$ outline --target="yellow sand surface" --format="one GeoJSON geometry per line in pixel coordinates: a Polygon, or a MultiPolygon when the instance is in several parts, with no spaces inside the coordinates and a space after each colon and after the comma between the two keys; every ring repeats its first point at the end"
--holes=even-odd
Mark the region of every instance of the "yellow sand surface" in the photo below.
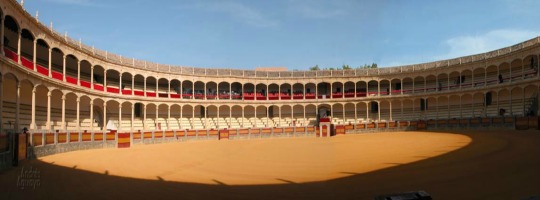
{"type": "Polygon", "coordinates": [[[286,138],[230,141],[197,141],[135,146],[129,149],[108,149],[86,150],[65,153],[24,161],[19,166],[0,172],[0,199],[206,199],[372,199],[377,195],[410,191],[425,190],[438,200],[452,199],[525,199],[532,195],[540,195],[540,130],[522,131],[500,130],[473,131],[462,130],[454,133],[420,132],[381,133],[339,136],[330,138],[286,138]],[[36,170],[40,176],[32,179],[21,175],[21,171],[36,170]],[[36,187],[21,187],[20,180],[40,182],[36,187]]]}
{"type": "Polygon", "coordinates": [[[197,141],[191,142],[136,146],[130,149],[104,149],[72,152],[43,157],[42,161],[66,167],[77,167],[77,169],[117,176],[145,179],[212,184],[243,185],[301,183],[333,179],[409,163],[443,154],[462,147],[470,143],[471,139],[467,136],[455,134],[437,134],[421,132],[401,132],[399,133],[389,133],[354,135],[344,135],[328,138],[284,138],[230,141],[197,141]]]}

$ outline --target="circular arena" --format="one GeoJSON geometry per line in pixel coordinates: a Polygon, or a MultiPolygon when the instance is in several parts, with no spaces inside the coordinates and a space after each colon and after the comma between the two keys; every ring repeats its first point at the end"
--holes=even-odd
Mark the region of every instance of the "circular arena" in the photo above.
{"type": "Polygon", "coordinates": [[[490,52],[434,62],[403,66],[368,69],[298,71],[267,71],[170,66],[121,56],[91,47],[47,27],[32,16],[15,0],[6,0],[0,2],[0,176],[0,194],[3,199],[173,199],[180,198],[197,199],[372,199],[377,196],[425,190],[436,199],[523,199],[540,194],[540,136],[539,131],[540,37],[490,52]]]}

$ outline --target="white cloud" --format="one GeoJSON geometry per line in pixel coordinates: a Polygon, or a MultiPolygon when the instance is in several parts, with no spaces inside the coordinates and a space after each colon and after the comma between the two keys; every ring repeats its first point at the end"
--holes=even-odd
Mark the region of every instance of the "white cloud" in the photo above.
{"type": "Polygon", "coordinates": [[[209,2],[199,3],[194,5],[188,6],[182,6],[186,8],[198,9],[210,12],[222,13],[230,16],[242,22],[253,26],[260,27],[268,27],[275,26],[279,24],[277,20],[274,20],[267,17],[260,11],[247,5],[238,2],[218,1],[216,2],[209,2]]]}
{"type": "Polygon", "coordinates": [[[478,35],[470,35],[462,36],[451,38],[443,42],[449,48],[448,52],[442,55],[434,57],[436,60],[453,58],[463,56],[487,52],[516,44],[535,37],[540,35],[540,31],[523,30],[501,29],[497,30],[490,31],[484,34],[478,35]]]}

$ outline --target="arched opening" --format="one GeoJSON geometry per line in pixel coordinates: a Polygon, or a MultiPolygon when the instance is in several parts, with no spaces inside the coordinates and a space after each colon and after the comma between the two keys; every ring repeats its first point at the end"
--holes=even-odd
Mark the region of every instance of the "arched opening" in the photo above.
{"type": "Polygon", "coordinates": [[[413,93],[421,93],[425,92],[426,89],[425,84],[425,78],[421,76],[418,76],[414,78],[414,89],[413,93]]]}
{"type": "Polygon", "coordinates": [[[170,81],[170,86],[172,91],[170,91],[170,96],[171,98],[175,98],[177,99],[181,97],[181,82],[179,80],[175,79],[174,79],[170,81]]]}
{"type": "Polygon", "coordinates": [[[520,59],[516,59],[512,61],[510,65],[511,65],[511,79],[512,81],[517,80],[521,80],[523,77],[524,73],[523,68],[524,70],[523,61],[520,59]]]}
{"type": "Polygon", "coordinates": [[[293,126],[298,126],[296,127],[305,126],[306,123],[304,117],[304,106],[300,105],[294,105],[292,109],[293,109],[292,112],[293,112],[292,119],[293,126]]]}
{"type": "Polygon", "coordinates": [[[91,99],[87,96],[82,96],[80,97],[79,108],[80,128],[81,131],[86,131],[90,132],[94,130],[99,130],[99,124],[93,122],[92,118],[90,116],[90,105],[91,99]]]}
{"type": "Polygon", "coordinates": [[[71,131],[76,131],[78,127],[77,126],[77,99],[77,95],[72,92],[66,94],[65,99],[65,117],[66,127],[65,125],[66,130],[71,131]]]}
{"type": "Polygon", "coordinates": [[[155,97],[158,95],[155,93],[159,92],[157,90],[157,81],[155,77],[149,76],[150,77],[146,77],[146,96],[149,97],[155,97]]]}
{"type": "Polygon", "coordinates": [[[279,85],[279,89],[280,93],[279,95],[281,100],[290,100],[292,98],[294,89],[293,91],[291,88],[291,84],[286,83],[279,85]]]}
{"type": "Polygon", "coordinates": [[[236,105],[231,108],[231,114],[230,112],[231,117],[229,118],[228,119],[230,126],[230,128],[240,128],[242,127],[241,124],[243,110],[241,106],[237,105],[236,105]]]}
{"type": "Polygon", "coordinates": [[[134,95],[139,96],[145,96],[144,91],[144,83],[145,79],[142,75],[138,74],[134,76],[134,83],[133,90],[134,95]]]}
{"type": "Polygon", "coordinates": [[[487,67],[485,71],[486,75],[486,84],[489,85],[497,84],[499,82],[498,77],[498,69],[496,65],[491,65],[487,67]]]}
{"type": "Polygon", "coordinates": [[[120,128],[120,130],[125,131],[134,131],[134,129],[132,129],[132,122],[131,118],[133,110],[132,109],[132,105],[134,105],[130,102],[124,102],[120,105],[122,106],[121,110],[122,116],[122,120],[119,124],[120,128]]]}
{"type": "Polygon", "coordinates": [[[367,95],[367,82],[363,81],[360,81],[356,83],[356,97],[366,97],[367,95]]]}
{"type": "Polygon", "coordinates": [[[230,93],[230,86],[232,85],[227,82],[220,82],[218,85],[218,98],[220,99],[229,100],[231,96],[230,93]]]}
{"type": "Polygon", "coordinates": [[[196,81],[194,84],[194,94],[193,94],[195,99],[204,99],[205,95],[205,83],[204,83],[201,81],[196,81]]]}
{"type": "Polygon", "coordinates": [[[438,86],[437,79],[435,75],[428,75],[426,78],[426,92],[436,92],[438,88],[438,86]]]}
{"type": "Polygon", "coordinates": [[[391,88],[390,81],[388,80],[381,80],[380,83],[380,95],[389,95],[390,93],[391,88]]]}
{"type": "Polygon", "coordinates": [[[189,81],[190,80],[186,80],[182,82],[182,98],[185,99],[192,99],[193,97],[194,92],[193,91],[193,82],[189,81]]]}
{"type": "Polygon", "coordinates": [[[474,80],[473,87],[481,86],[485,86],[486,77],[486,72],[484,68],[482,67],[478,67],[473,70],[473,78],[474,80]]]}
{"type": "Polygon", "coordinates": [[[267,92],[267,86],[264,84],[261,83],[256,85],[256,99],[259,100],[266,100],[267,94],[268,90],[267,92]]]}
{"type": "Polygon", "coordinates": [[[449,90],[449,81],[448,74],[444,73],[437,75],[438,82],[437,83],[437,91],[445,91],[449,90]]]}
{"type": "Polygon", "coordinates": [[[343,87],[343,83],[339,82],[333,82],[332,85],[332,98],[343,98],[343,92],[344,88],[343,87]]]}
{"type": "Polygon", "coordinates": [[[51,52],[51,65],[52,73],[51,71],[52,77],[53,78],[62,81],[64,80],[64,57],[64,53],[58,48],[53,48],[51,52]]]}
{"type": "Polygon", "coordinates": [[[390,116],[390,111],[391,113],[390,106],[390,102],[386,100],[382,100],[384,101],[380,101],[379,105],[380,107],[380,116],[378,121],[380,122],[384,122],[391,121],[390,116]]]}
{"type": "Polygon", "coordinates": [[[407,77],[403,79],[402,87],[403,89],[402,93],[405,94],[411,94],[413,91],[414,83],[412,78],[411,77],[407,77]]]}
{"type": "MultiPolygon", "coordinates": [[[[36,63],[37,71],[41,74],[45,76],[49,76],[49,45],[42,39],[37,39],[36,50],[36,63]]],[[[90,74],[90,68],[88,68],[88,74],[90,74]]],[[[90,78],[87,79],[90,80],[90,78]]]]}
{"type": "Polygon", "coordinates": [[[158,111],[156,123],[156,130],[169,130],[169,124],[167,123],[169,116],[169,106],[166,104],[160,104],[158,107],[158,111]]]}
{"type": "Polygon", "coordinates": [[[459,72],[455,71],[453,72],[451,72],[449,76],[450,82],[450,90],[460,89],[461,77],[459,72]]]}
{"type": "Polygon", "coordinates": [[[158,96],[161,98],[169,98],[169,92],[170,94],[169,87],[169,82],[168,80],[164,78],[160,78],[158,81],[158,96]]]}
{"type": "MultiPolygon", "coordinates": [[[[304,85],[301,83],[294,83],[292,86],[292,98],[295,99],[303,99],[304,97],[304,85]]],[[[289,84],[283,84],[282,87],[282,92],[286,92],[285,93],[284,95],[289,95],[291,91],[291,85],[289,84]],[[286,86],[283,86],[284,85],[286,86]]],[[[306,94],[307,92],[307,91],[314,92],[309,89],[309,91],[306,87],[306,94]]],[[[284,96],[286,97],[288,96],[284,96]]],[[[313,85],[314,87],[314,84],[313,85]]],[[[314,95],[313,96],[314,98],[314,95]]]]}
{"type": "Polygon", "coordinates": [[[124,95],[132,95],[133,87],[133,78],[132,74],[128,73],[129,72],[125,72],[121,74],[122,83],[120,87],[121,91],[121,93],[124,95]]]}
{"type": "Polygon", "coordinates": [[[448,108],[449,110],[448,112],[449,118],[453,119],[457,119],[461,117],[460,112],[460,105],[461,97],[458,95],[451,95],[449,98],[449,104],[448,108]]]}
{"type": "Polygon", "coordinates": [[[510,82],[511,77],[510,68],[510,64],[506,62],[505,62],[499,65],[499,74],[497,78],[497,79],[499,82],[500,83],[510,82]]]}
{"type": "Polygon", "coordinates": [[[538,57],[535,55],[530,55],[526,57],[523,60],[524,69],[523,74],[525,79],[531,78],[535,78],[537,76],[538,66],[538,57]]]}
{"type": "Polygon", "coordinates": [[[313,104],[309,104],[305,106],[305,112],[307,120],[307,126],[315,126],[317,122],[317,107],[313,104]]]}
{"type": "Polygon", "coordinates": [[[35,40],[33,35],[30,31],[26,29],[22,29],[21,36],[21,64],[32,71],[34,68],[33,60],[34,56],[34,51],[33,53],[34,45],[34,40],[35,40]]]}
{"type": "Polygon", "coordinates": [[[231,97],[232,99],[236,99],[241,100],[242,98],[242,84],[241,84],[238,82],[233,82],[231,85],[231,97]]]}
{"type": "Polygon", "coordinates": [[[351,124],[355,123],[355,107],[354,103],[346,103],[344,107],[345,107],[344,119],[345,119],[344,123],[347,124],[351,124]]]}
{"type": "Polygon", "coordinates": [[[279,108],[280,110],[278,114],[279,118],[278,122],[278,126],[283,127],[288,127],[292,126],[292,117],[291,119],[292,107],[289,105],[284,105],[279,108]]]}
{"type": "Polygon", "coordinates": [[[106,91],[110,93],[120,94],[120,74],[118,71],[109,69],[109,70],[106,71],[106,91]]]}
{"type": "MultiPolygon", "coordinates": [[[[309,83],[305,84],[305,99],[315,99],[316,97],[316,92],[315,94],[316,88],[316,87],[315,83],[309,83]]],[[[296,100],[298,98],[298,94],[301,94],[299,93],[295,93],[294,96],[296,100]]],[[[296,91],[295,89],[294,91],[296,91]]],[[[302,95],[303,97],[303,94],[302,95]]]]}
{"type": "Polygon", "coordinates": [[[362,102],[360,102],[356,104],[356,112],[357,116],[355,124],[356,123],[363,123],[368,119],[366,113],[367,115],[367,108],[366,103],[362,102]]]}
{"type": "Polygon", "coordinates": [[[246,128],[253,127],[252,120],[254,117],[255,119],[255,108],[252,106],[248,106],[244,107],[244,117],[240,122],[243,128],[246,128]]]}
{"type": "Polygon", "coordinates": [[[243,89],[243,98],[246,100],[254,100],[255,98],[255,92],[254,94],[255,86],[251,83],[245,83],[243,89]]]}
{"type": "Polygon", "coordinates": [[[375,96],[379,95],[379,82],[375,81],[376,80],[372,80],[368,82],[367,90],[368,96],[375,96]]]}
{"type": "Polygon", "coordinates": [[[17,52],[18,54],[19,26],[17,22],[16,22],[14,18],[8,15],[6,15],[4,19],[4,36],[3,41],[4,39],[4,46],[5,56],[11,59],[16,62],[18,62],[18,57],[17,52]]]}
{"type": "Polygon", "coordinates": [[[206,98],[209,99],[216,99],[217,97],[217,83],[215,82],[210,82],[206,83],[206,98]]]}
{"type": "Polygon", "coordinates": [[[103,91],[104,91],[104,68],[98,65],[97,65],[93,67],[93,84],[94,90],[103,91]]]}
{"type": "Polygon", "coordinates": [[[269,85],[268,86],[268,99],[271,100],[278,100],[280,95],[279,94],[279,86],[277,84],[273,83],[269,85]]]}
{"type": "Polygon", "coordinates": [[[71,54],[66,56],[66,82],[76,85],[78,85],[79,63],[78,59],[73,55],[72,56],[71,54]]]}
{"type": "Polygon", "coordinates": [[[330,93],[331,93],[330,83],[324,82],[317,84],[317,98],[320,99],[324,99],[329,98],[330,93]]]}
{"type": "Polygon", "coordinates": [[[391,95],[400,95],[401,93],[402,88],[401,81],[400,79],[395,79],[397,78],[390,80],[391,95]]]}
{"type": "Polygon", "coordinates": [[[216,121],[217,127],[217,128],[221,129],[226,128],[231,128],[230,124],[231,119],[230,118],[231,110],[230,106],[224,105],[223,105],[219,107],[219,111],[218,113],[219,115],[217,123],[216,121]]]}
{"type": "Polygon", "coordinates": [[[156,126],[157,124],[157,117],[159,117],[155,114],[158,114],[158,106],[152,103],[145,105],[146,113],[146,119],[144,122],[146,131],[147,130],[158,130],[156,126]]]}
{"type": "Polygon", "coordinates": [[[183,105],[182,108],[182,117],[179,121],[180,125],[182,129],[193,129],[191,125],[191,120],[193,117],[193,113],[194,111],[193,106],[189,105],[183,105]]]}
{"type": "Polygon", "coordinates": [[[106,130],[117,130],[118,132],[120,126],[119,115],[119,107],[120,103],[115,100],[108,100],[107,103],[105,113],[106,111],[106,119],[105,121],[106,125],[106,130]]]}
{"type": "Polygon", "coordinates": [[[180,129],[180,125],[179,121],[181,117],[181,109],[180,105],[176,104],[172,104],[170,109],[171,115],[170,113],[170,118],[167,119],[170,131],[171,130],[178,130],[180,129]]]}
{"type": "Polygon", "coordinates": [[[268,118],[267,117],[267,107],[265,106],[257,106],[256,109],[256,113],[255,118],[252,119],[252,123],[258,128],[267,127],[268,118]]]}

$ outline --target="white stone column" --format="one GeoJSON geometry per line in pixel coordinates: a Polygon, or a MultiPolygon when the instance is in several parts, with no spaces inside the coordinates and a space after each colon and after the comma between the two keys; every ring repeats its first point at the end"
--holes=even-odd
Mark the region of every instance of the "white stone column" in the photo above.
{"type": "Polygon", "coordinates": [[[76,109],[76,123],[77,121],[76,127],[79,132],[80,130],[80,122],[81,124],[80,119],[80,97],[77,97],[76,102],[77,102],[76,109]]]}
{"type": "Polygon", "coordinates": [[[63,66],[63,80],[65,83],[66,79],[66,55],[63,55],[62,60],[63,58],[62,68],[63,66]]]}
{"type": "Polygon", "coordinates": [[[367,101],[369,102],[366,102],[366,121],[370,120],[369,115],[369,106],[371,102],[367,101]]]}
{"type": "Polygon", "coordinates": [[[131,95],[134,95],[135,83],[134,78],[135,80],[135,76],[133,75],[131,75],[132,80],[131,87],[131,95]]]}
{"type": "Polygon", "coordinates": [[[46,128],[47,130],[51,130],[52,126],[51,128],[51,91],[48,91],[47,98],[47,117],[46,128]]]}
{"type": "MultiPolygon", "coordinates": [[[[217,107],[217,121],[216,128],[219,129],[220,128],[219,123],[219,116],[220,118],[219,111],[219,106],[215,106],[217,107]]],[[[219,95],[219,92],[218,93],[219,95]]]]}
{"type": "Polygon", "coordinates": [[[106,116],[107,110],[107,103],[108,102],[104,101],[103,106],[103,126],[102,130],[105,131],[107,130],[107,116],[106,118],[107,114],[106,116]]]}
{"type": "MultiPolygon", "coordinates": [[[[266,107],[266,127],[268,127],[269,119],[269,107],[266,107]]],[[[305,117],[305,106],[304,108],[304,119],[305,117]]]]}
{"type": "MultiPolygon", "coordinates": [[[[21,45],[22,35],[21,37],[22,33],[22,29],[19,27],[18,35],[18,39],[17,43],[18,47],[17,51],[18,57],[18,64],[21,64],[21,45]]],[[[18,131],[17,129],[16,131],[18,131]]]]}
{"type": "Polygon", "coordinates": [[[182,125],[183,115],[183,107],[184,106],[180,105],[180,115],[179,128],[182,129],[183,129],[182,125]]]}
{"type": "Polygon", "coordinates": [[[144,84],[144,88],[143,89],[145,98],[147,95],[147,91],[146,84],[147,80],[146,82],[147,77],[143,77],[144,81],[143,80],[144,84]]]}
{"type": "MultiPolygon", "coordinates": [[[[36,128],[35,117],[36,113],[35,108],[35,99],[36,87],[33,87],[32,91],[32,95],[31,110],[31,119],[30,130],[34,130],[38,128],[36,128]]],[[[1,83],[0,86],[1,88],[1,83]]],[[[2,95],[1,93],[0,96],[2,95]]],[[[1,102],[1,98],[0,100],[1,102]]]]}
{"type": "Polygon", "coordinates": [[[168,98],[171,98],[171,82],[172,81],[168,80],[168,91],[167,92],[168,98]]]}
{"type": "Polygon", "coordinates": [[[344,125],[346,121],[345,109],[345,105],[347,104],[342,104],[342,109],[343,121],[344,125]]]}
{"type": "Polygon", "coordinates": [[[134,125],[133,127],[134,121],[134,117],[135,107],[135,103],[132,103],[131,106],[131,118],[130,129],[133,133],[134,129],[134,125]]]}
{"type": "Polygon", "coordinates": [[[122,103],[119,103],[119,115],[118,124],[118,128],[117,129],[119,133],[122,129],[121,130],[122,122],[122,103]]]}
{"type": "Polygon", "coordinates": [[[80,86],[80,68],[81,62],[79,59],[77,62],[77,85],[80,86]]]}
{"type": "Polygon", "coordinates": [[[146,104],[142,104],[143,108],[143,129],[145,130],[147,129],[146,116],[146,104]]]}
{"type": "MultiPolygon", "coordinates": [[[[357,105],[358,104],[354,103],[354,113],[355,119],[354,123],[356,124],[358,120],[357,113],[357,105]]],[[[355,89],[355,93],[356,95],[356,91],[355,89]]]]}
{"type": "MultiPolygon", "coordinates": [[[[167,108],[168,108],[166,123],[167,125],[167,130],[170,130],[170,126],[169,123],[171,116],[171,107],[169,104],[167,108]]],[[[170,90],[170,87],[169,88],[170,90]]],[[[169,96],[170,98],[170,95],[169,96]]]]}
{"type": "Polygon", "coordinates": [[[36,71],[37,71],[36,61],[37,57],[36,52],[37,44],[37,40],[36,38],[33,42],[33,59],[32,57],[33,65],[33,70],[36,71]]]}
{"type": "Polygon", "coordinates": [[[393,121],[393,118],[392,113],[393,115],[392,110],[392,101],[389,101],[390,111],[389,116],[390,114],[389,118],[390,117],[389,121],[393,121]]]}
{"type": "Polygon", "coordinates": [[[91,74],[90,72],[91,81],[90,79],[91,85],[91,89],[94,89],[94,66],[92,66],[91,69],[91,74]]]}
{"type": "Polygon", "coordinates": [[[15,123],[15,127],[14,127],[17,134],[20,130],[21,132],[19,125],[20,127],[20,86],[21,88],[20,83],[21,82],[17,81],[16,86],[16,110],[15,123]]]}
{"type": "MultiPolygon", "coordinates": [[[[157,127],[158,123],[158,119],[159,109],[159,105],[156,105],[155,116],[154,122],[155,130],[157,130],[158,126],[157,127]]],[[[159,127],[160,129],[162,128],[160,127],[159,127]]]]}
{"type": "Polygon", "coordinates": [[[65,104],[66,96],[64,93],[61,98],[62,100],[62,123],[61,130],[65,130],[67,126],[66,127],[65,114],[65,104]]]}
{"type": "Polygon", "coordinates": [[[104,92],[108,92],[107,87],[107,71],[109,70],[105,69],[104,71],[103,84],[104,92]]]}
{"type": "Polygon", "coordinates": [[[378,115],[378,120],[380,123],[381,117],[381,105],[380,101],[377,101],[378,115]]]}
{"type": "Polygon", "coordinates": [[[48,76],[51,77],[52,77],[52,49],[50,48],[49,47],[48,52],[49,52],[48,57],[49,61],[48,59],[48,76]]]}
{"type": "Polygon", "coordinates": [[[124,92],[121,91],[123,90],[122,87],[122,75],[124,74],[120,73],[119,78],[119,93],[120,95],[124,92]]]}
{"type": "Polygon", "coordinates": [[[90,102],[90,130],[92,133],[94,125],[93,109],[94,105],[93,107],[93,99],[91,99],[90,102]]]}

